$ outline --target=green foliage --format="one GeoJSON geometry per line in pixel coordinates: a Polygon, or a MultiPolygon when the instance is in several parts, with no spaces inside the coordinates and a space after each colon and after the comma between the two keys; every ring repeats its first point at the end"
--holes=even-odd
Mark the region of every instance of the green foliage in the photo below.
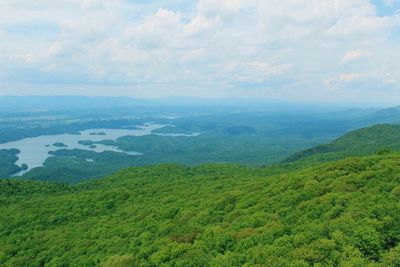
{"type": "MultiPolygon", "coordinates": [[[[372,111],[364,110],[355,110],[343,112],[333,112],[329,109],[317,112],[308,108],[282,111],[276,110],[245,111],[237,112],[237,108],[222,111],[204,107],[190,112],[177,108],[174,112],[170,111],[166,113],[178,114],[178,118],[171,119],[163,118],[165,110],[161,110],[156,117],[139,116],[135,119],[119,119],[121,110],[114,113],[110,110],[108,116],[98,110],[80,114],[60,113],[61,117],[74,115],[79,117],[65,123],[60,119],[29,118],[28,123],[23,120],[15,122],[11,120],[10,125],[0,126],[0,142],[35,136],[62,133],[76,133],[84,129],[117,128],[136,128],[131,125],[139,125],[149,121],[170,126],[157,130],[150,136],[126,136],[116,140],[103,140],[99,141],[81,140],[80,144],[93,148],[100,145],[115,146],[128,152],[135,151],[144,154],[137,157],[106,153],[87,153],[75,150],[68,153],[62,152],[53,153],[58,159],[50,159],[44,164],[44,168],[37,168],[27,173],[26,178],[74,182],[103,176],[125,167],[172,163],[190,165],[190,166],[208,163],[235,163],[255,166],[277,164],[297,151],[330,141],[351,129],[365,126],[392,118],[397,118],[391,111],[388,116],[381,113],[382,117],[370,118],[372,111]],[[74,157],[78,155],[79,162],[63,157],[67,154],[74,157]],[[193,137],[173,135],[201,133],[200,136],[193,137]],[[91,164],[83,162],[94,160],[91,164]],[[83,158],[84,153],[87,157],[83,158]]],[[[310,166],[323,161],[333,160],[353,155],[353,145],[357,145],[356,150],[363,152],[355,155],[370,154],[362,144],[369,146],[369,140],[374,140],[372,135],[358,141],[341,144],[338,152],[330,146],[317,147],[291,157],[291,161],[311,155],[319,154],[315,157],[307,157],[310,166]],[[345,152],[339,152],[348,147],[345,152]]],[[[388,136],[396,137],[400,133],[388,130],[388,136]]],[[[97,130],[89,134],[100,136],[105,133],[97,130]]],[[[370,146],[379,149],[387,148],[378,144],[370,146]]],[[[63,148],[63,143],[56,143],[56,147],[63,148]]],[[[127,114],[138,112],[138,110],[129,110],[127,114]]],[[[0,168],[4,167],[2,161],[0,161],[0,168]]]]}
{"type": "Polygon", "coordinates": [[[296,153],[284,161],[287,162],[292,162],[302,160],[306,162],[324,162],[336,160],[351,156],[363,156],[375,153],[381,154],[390,153],[390,151],[400,151],[400,125],[381,124],[353,131],[348,133],[329,144],[321,145],[296,153]]]}
{"type": "Polygon", "coordinates": [[[99,153],[83,150],[60,150],[54,153],[61,156],[55,157],[51,157],[46,160],[43,167],[35,168],[22,176],[24,179],[48,181],[53,181],[64,182],[72,184],[79,182],[86,179],[96,178],[100,178],[132,165],[135,157],[121,153],[112,152],[110,151],[99,153]],[[93,158],[93,162],[87,160],[93,158]]]}
{"type": "Polygon", "coordinates": [[[180,128],[173,126],[167,126],[162,128],[154,130],[153,133],[158,134],[191,134],[194,133],[190,130],[180,128]]]}
{"type": "Polygon", "coordinates": [[[11,176],[12,175],[21,171],[21,167],[17,166],[15,163],[18,159],[17,155],[21,152],[17,149],[0,149],[0,178],[7,177],[11,176]]]}
{"type": "Polygon", "coordinates": [[[399,266],[400,228],[400,154],[386,153],[362,158],[351,158],[310,168],[288,172],[272,171],[268,169],[242,167],[234,165],[205,165],[194,167],[163,165],[129,168],[109,177],[72,186],[30,181],[0,180],[0,266],[236,266],[399,266]]]}
{"type": "Polygon", "coordinates": [[[55,147],[62,148],[67,147],[64,143],[60,142],[57,142],[52,145],[55,147]]]}
{"type": "Polygon", "coordinates": [[[172,163],[190,165],[190,166],[208,163],[236,163],[254,166],[276,163],[297,151],[333,139],[349,128],[349,123],[344,123],[341,118],[329,119],[312,115],[309,111],[296,113],[290,112],[257,112],[229,113],[202,108],[201,115],[193,115],[184,113],[184,117],[175,119],[155,118],[147,118],[124,120],[89,120],[85,118],[75,123],[61,123],[57,120],[51,121],[37,121],[37,128],[32,129],[31,121],[25,127],[23,122],[19,122],[15,130],[21,134],[16,134],[12,128],[6,128],[2,133],[0,125],[0,142],[13,140],[26,137],[60,133],[72,133],[89,128],[124,128],[150,121],[166,125],[175,125],[158,130],[154,134],[147,136],[127,136],[116,140],[103,140],[99,141],[81,140],[79,143],[88,147],[93,147],[100,144],[117,147],[128,152],[135,151],[144,154],[140,156],[125,155],[121,153],[95,153],[90,151],[74,150],[67,152],[63,149],[52,154],[58,159],[48,159],[42,168],[36,168],[28,172],[23,178],[46,180],[64,181],[74,183],[85,179],[96,178],[111,174],[115,171],[125,167],[172,163]],[[165,136],[169,134],[191,134],[202,133],[197,137],[177,136],[165,136]],[[94,160],[94,162],[84,162],[87,160],[94,160]]]}
{"type": "Polygon", "coordinates": [[[25,163],[21,165],[21,170],[25,171],[29,168],[27,164],[25,164],[25,163]]]}
{"type": "Polygon", "coordinates": [[[125,255],[121,256],[113,256],[108,259],[108,260],[101,264],[101,266],[106,267],[132,267],[139,266],[136,262],[135,258],[131,255],[125,255]]]}

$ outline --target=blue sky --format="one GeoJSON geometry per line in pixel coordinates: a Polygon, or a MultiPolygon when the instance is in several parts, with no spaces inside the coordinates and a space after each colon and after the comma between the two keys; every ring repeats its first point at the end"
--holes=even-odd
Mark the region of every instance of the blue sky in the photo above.
{"type": "Polygon", "coordinates": [[[187,96],[257,98],[306,101],[400,103],[400,0],[204,0],[194,1],[172,0],[168,1],[102,0],[36,0],[2,0],[0,4],[0,95],[44,94],[49,95],[99,95],[144,97],[187,96]]]}

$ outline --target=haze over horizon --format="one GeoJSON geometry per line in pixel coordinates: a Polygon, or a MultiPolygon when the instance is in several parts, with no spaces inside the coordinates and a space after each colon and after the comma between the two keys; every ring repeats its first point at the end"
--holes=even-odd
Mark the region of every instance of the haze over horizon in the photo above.
{"type": "Polygon", "coordinates": [[[138,98],[160,98],[170,96],[183,96],[209,98],[237,98],[291,101],[397,104],[400,97],[400,0],[321,0],[317,1],[291,0],[284,2],[276,0],[245,0],[151,1],[117,0],[113,1],[97,0],[28,1],[3,0],[0,4],[0,95],[75,95],[98,96],[128,96],[138,98]]]}

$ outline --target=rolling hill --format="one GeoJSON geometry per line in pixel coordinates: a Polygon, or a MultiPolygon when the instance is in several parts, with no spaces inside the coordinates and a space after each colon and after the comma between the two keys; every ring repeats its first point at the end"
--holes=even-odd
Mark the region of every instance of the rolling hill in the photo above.
{"type": "Polygon", "coordinates": [[[316,146],[296,153],[291,156],[284,161],[286,163],[299,161],[310,162],[325,162],[345,158],[351,156],[364,156],[379,152],[383,153],[386,150],[400,151],[400,125],[383,124],[373,126],[352,131],[348,133],[328,144],[316,146]]]}
{"type": "Polygon", "coordinates": [[[242,167],[234,165],[206,165],[195,167],[187,167],[176,165],[164,165],[130,168],[109,177],[72,186],[42,182],[14,180],[0,180],[0,266],[400,266],[400,154],[389,153],[364,157],[347,159],[277,175],[269,175],[267,169],[242,167]]]}

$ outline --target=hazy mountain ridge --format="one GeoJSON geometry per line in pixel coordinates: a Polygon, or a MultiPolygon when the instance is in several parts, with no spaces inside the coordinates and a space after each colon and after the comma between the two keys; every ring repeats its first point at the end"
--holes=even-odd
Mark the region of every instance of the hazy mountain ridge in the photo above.
{"type": "Polygon", "coordinates": [[[387,149],[396,151],[400,151],[400,125],[386,124],[380,124],[360,129],[350,132],[328,144],[316,146],[309,149],[298,152],[286,159],[284,162],[292,162],[302,160],[328,161],[335,160],[351,156],[363,156],[375,153],[387,149]]]}
{"type": "MultiPolygon", "coordinates": [[[[218,98],[173,96],[160,98],[138,98],[123,96],[117,96],[113,97],[107,96],[52,95],[35,95],[15,96],[11,95],[9,96],[0,96],[0,110],[5,111],[16,111],[20,112],[27,111],[53,111],[71,109],[102,109],[121,108],[125,107],[129,108],[136,107],[190,107],[207,106],[218,107],[221,109],[228,107],[232,107],[250,110],[255,109],[276,111],[277,110],[299,110],[313,108],[316,110],[323,108],[332,111],[342,112],[344,109],[362,115],[367,111],[370,113],[377,112],[388,115],[393,112],[393,108],[366,108],[368,105],[362,105],[358,108],[354,108],[351,104],[344,105],[339,103],[324,103],[324,104],[301,102],[271,100],[254,98],[218,98]]],[[[379,117],[380,113],[375,115],[379,117]]]]}

